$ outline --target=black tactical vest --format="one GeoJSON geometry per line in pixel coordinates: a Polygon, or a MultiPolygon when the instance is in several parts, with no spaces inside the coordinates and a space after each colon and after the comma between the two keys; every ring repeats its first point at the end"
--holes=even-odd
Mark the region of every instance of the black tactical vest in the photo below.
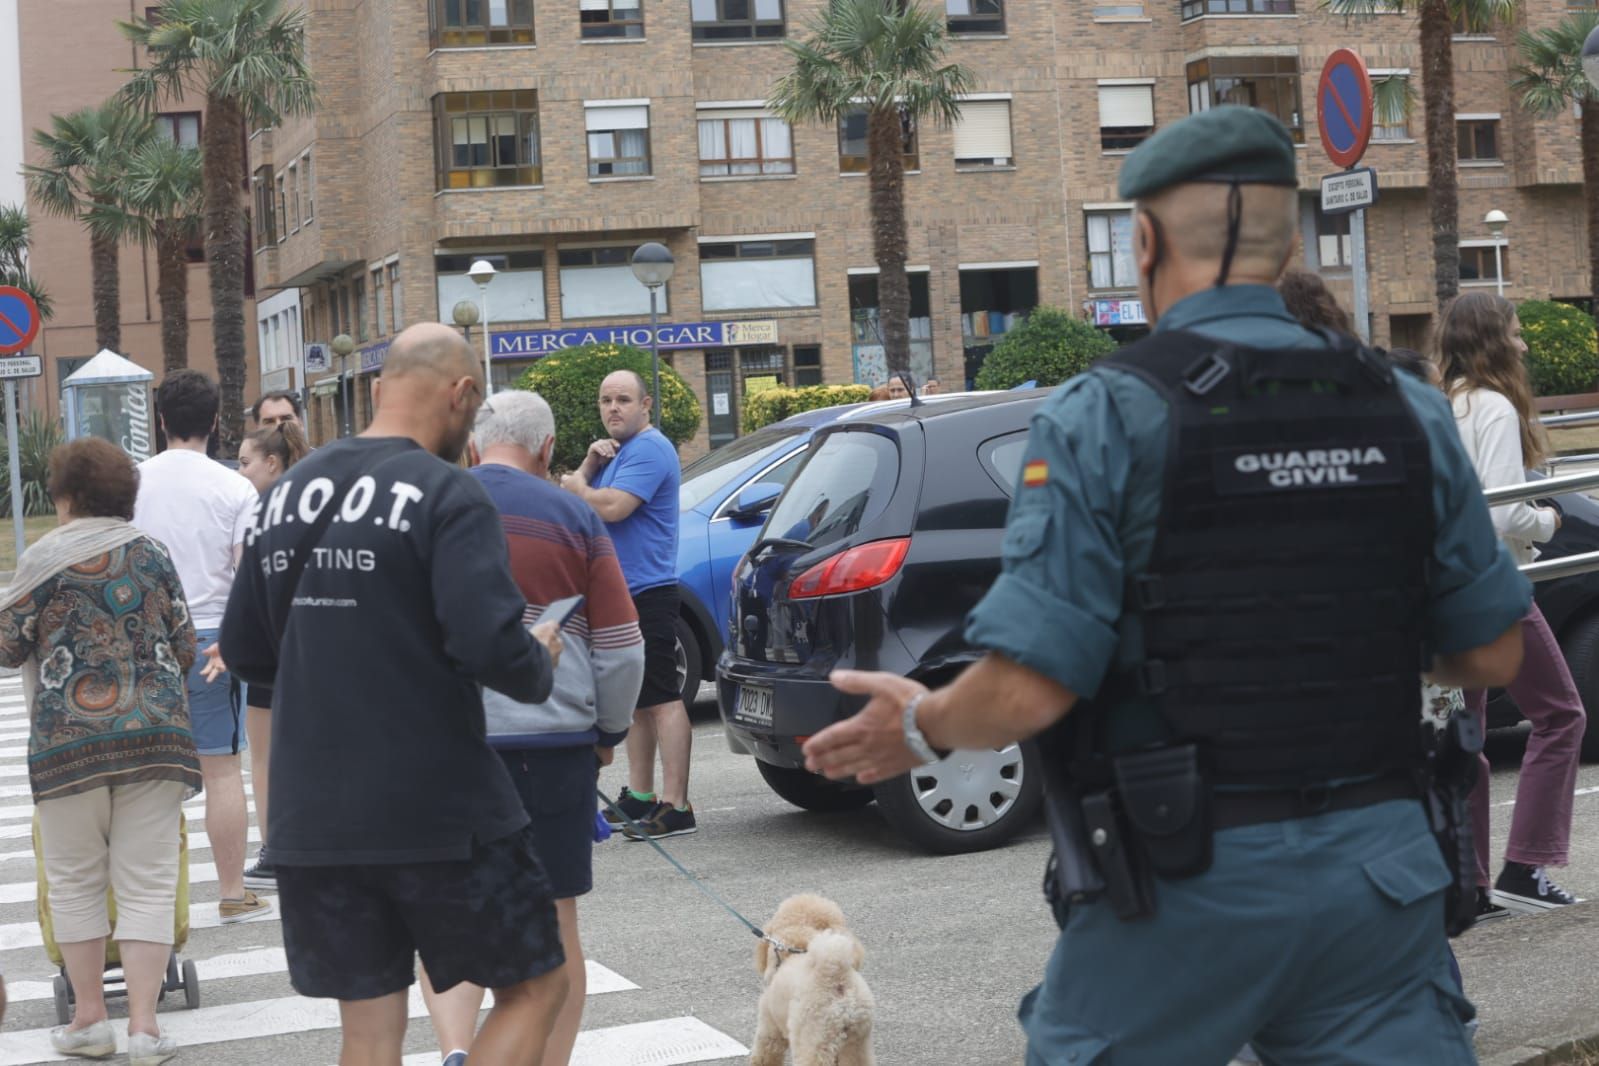
{"type": "Polygon", "coordinates": [[[1145,658],[1135,670],[1111,677],[1094,710],[1113,714],[1116,702],[1140,697],[1155,700],[1175,742],[1200,741],[1216,784],[1296,787],[1420,766],[1419,688],[1425,657],[1426,578],[1434,537],[1429,445],[1384,358],[1352,341],[1331,339],[1333,350],[1258,351],[1173,331],[1148,338],[1103,361],[1149,382],[1168,402],[1170,429],[1159,528],[1149,565],[1129,580],[1125,604],[1142,628],[1145,658]]]}

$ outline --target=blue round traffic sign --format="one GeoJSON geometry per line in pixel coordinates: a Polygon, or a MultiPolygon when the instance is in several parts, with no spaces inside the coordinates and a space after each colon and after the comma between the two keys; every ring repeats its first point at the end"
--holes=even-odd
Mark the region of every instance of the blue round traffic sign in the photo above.
{"type": "Polygon", "coordinates": [[[24,290],[11,286],[0,286],[0,354],[10,354],[24,350],[33,342],[40,328],[41,318],[36,302],[24,290]]]}
{"type": "Polygon", "coordinates": [[[1373,128],[1373,101],[1368,71],[1362,59],[1350,49],[1337,49],[1329,57],[1322,70],[1317,93],[1318,124],[1324,150],[1333,163],[1342,168],[1352,167],[1361,158],[1369,143],[1373,128]]]}

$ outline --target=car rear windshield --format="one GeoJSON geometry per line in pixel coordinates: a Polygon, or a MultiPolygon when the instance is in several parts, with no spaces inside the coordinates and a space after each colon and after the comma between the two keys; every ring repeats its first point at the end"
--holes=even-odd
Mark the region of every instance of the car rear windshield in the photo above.
{"type": "Polygon", "coordinates": [[[873,431],[842,431],[826,434],[788,486],[767,523],[763,535],[806,541],[814,547],[823,547],[852,536],[886,508],[898,480],[899,450],[891,438],[873,431]]]}
{"type": "Polygon", "coordinates": [[[795,438],[806,432],[804,428],[793,427],[780,430],[762,430],[728,443],[691,464],[683,471],[680,489],[680,510],[694,509],[742,476],[760,469],[790,445],[795,438]]]}

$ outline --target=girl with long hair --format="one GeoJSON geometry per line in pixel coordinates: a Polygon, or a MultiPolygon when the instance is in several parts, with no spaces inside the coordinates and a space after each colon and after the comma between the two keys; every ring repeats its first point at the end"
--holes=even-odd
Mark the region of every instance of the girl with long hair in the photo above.
{"type": "MultiPolygon", "coordinates": [[[[1506,913],[1501,905],[1532,913],[1577,902],[1548,876],[1548,868],[1566,865],[1573,811],[1573,793],[1585,724],[1585,710],[1561,651],[1536,602],[1522,624],[1526,654],[1520,674],[1507,689],[1532,727],[1521,768],[1505,861],[1489,896],[1489,768],[1485,755],[1472,800],[1482,918],[1506,913]]],[[[1437,333],[1441,376],[1464,444],[1485,490],[1525,483],[1527,467],[1540,464],[1547,451],[1523,357],[1527,351],[1514,305],[1495,294],[1475,292],[1459,296],[1444,313],[1437,333]]],[[[1558,510],[1524,502],[1492,508],[1493,523],[1502,541],[1521,564],[1536,558],[1535,545],[1550,540],[1562,521],[1558,510]]],[[[1466,691],[1467,708],[1485,725],[1486,691],[1466,691]]]]}
{"type": "MultiPolygon", "coordinates": [[[[252,786],[262,843],[255,864],[244,871],[244,884],[250,888],[275,888],[275,871],[270,861],[267,841],[271,724],[271,711],[274,695],[272,689],[253,685],[247,688],[246,728],[250,749],[252,786]]],[[[242,441],[239,452],[239,470],[264,497],[289,469],[311,450],[301,426],[291,420],[255,430],[242,441]]]]}

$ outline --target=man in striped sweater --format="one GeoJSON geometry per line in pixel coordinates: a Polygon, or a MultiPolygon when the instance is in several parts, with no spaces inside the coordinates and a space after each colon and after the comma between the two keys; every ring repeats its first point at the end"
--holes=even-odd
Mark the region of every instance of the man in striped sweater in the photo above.
{"type": "MultiPolygon", "coordinates": [[[[632,599],[605,525],[589,505],[547,480],[554,439],[554,419],[546,400],[534,393],[507,390],[485,401],[473,432],[480,462],[472,471],[501,511],[513,575],[528,603],[526,618],[530,625],[556,600],[583,594],[586,603],[563,629],[564,648],[550,699],[539,705],[522,704],[491,690],[483,693],[490,742],[504,759],[532,821],[535,850],[549,878],[556,902],[569,982],[565,1003],[553,1024],[543,1061],[548,1066],[565,1066],[579,1031],[585,995],[585,964],[578,933],[576,898],[590,891],[597,766],[609,765],[631,722],[644,671],[644,644],[632,599]]],[[[482,1001],[482,990],[465,983],[439,995],[423,982],[446,1066],[464,1062],[482,1001]]]]}

